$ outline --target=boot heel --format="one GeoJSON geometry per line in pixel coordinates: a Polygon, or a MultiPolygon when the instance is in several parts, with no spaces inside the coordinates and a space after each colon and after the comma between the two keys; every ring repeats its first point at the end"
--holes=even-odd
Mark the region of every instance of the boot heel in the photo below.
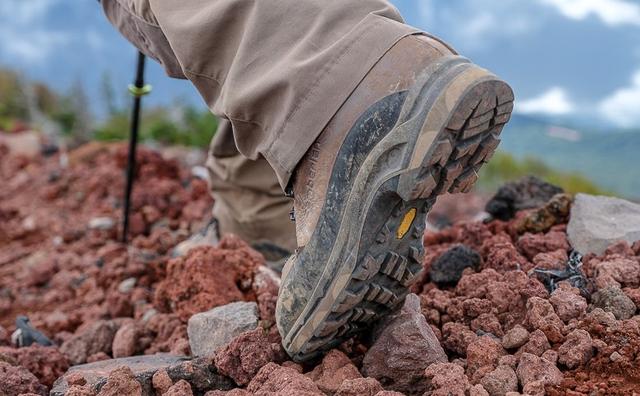
{"type": "Polygon", "coordinates": [[[500,141],[499,136],[505,124],[509,121],[513,107],[514,96],[510,87],[505,83],[481,68],[471,65],[466,70],[454,77],[444,90],[440,92],[434,103],[428,110],[417,139],[406,172],[400,177],[397,194],[405,201],[430,198],[448,192],[468,192],[477,180],[479,168],[491,158],[500,141]]]}

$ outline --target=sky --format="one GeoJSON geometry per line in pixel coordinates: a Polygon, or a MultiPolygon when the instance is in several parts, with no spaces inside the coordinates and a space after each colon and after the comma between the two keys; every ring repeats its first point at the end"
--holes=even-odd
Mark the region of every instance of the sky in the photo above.
{"type": "MultiPolygon", "coordinates": [[[[583,125],[605,125],[620,128],[640,128],[640,0],[392,0],[409,23],[438,36],[451,44],[462,54],[499,75],[510,83],[516,92],[518,113],[553,120],[564,120],[583,125]]],[[[136,51],[108,24],[95,0],[0,0],[0,64],[20,70],[26,77],[43,81],[60,90],[67,90],[80,80],[99,109],[101,80],[108,75],[115,87],[122,87],[123,94],[133,76],[136,51]]],[[[168,79],[158,65],[149,65],[148,78],[155,88],[148,100],[151,104],[169,103],[178,100],[202,104],[194,90],[187,82],[168,79]]]]}

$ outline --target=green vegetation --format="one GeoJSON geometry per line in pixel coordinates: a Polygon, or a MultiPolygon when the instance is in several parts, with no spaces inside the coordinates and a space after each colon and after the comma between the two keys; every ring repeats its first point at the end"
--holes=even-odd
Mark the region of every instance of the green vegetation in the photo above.
{"type": "MultiPolygon", "coordinates": [[[[179,145],[201,147],[207,147],[215,133],[218,123],[216,117],[206,110],[199,111],[189,107],[179,108],[176,114],[171,114],[165,107],[157,107],[146,111],[142,115],[140,135],[142,141],[154,141],[170,145],[179,145]]],[[[95,129],[94,138],[98,140],[114,141],[128,139],[130,114],[125,111],[117,111],[95,129]]]]}
{"type": "MultiPolygon", "coordinates": [[[[102,97],[105,104],[107,116],[104,120],[95,122],[89,111],[88,99],[81,84],[77,83],[65,94],[56,93],[44,84],[27,82],[20,78],[19,74],[9,70],[0,69],[0,130],[15,131],[27,128],[44,129],[63,136],[73,144],[95,139],[104,141],[127,140],[130,128],[130,117],[129,100],[122,106],[118,105],[110,79],[105,74],[102,85],[102,97]]],[[[206,109],[199,110],[188,106],[176,105],[169,107],[158,107],[145,109],[142,114],[140,135],[141,141],[153,141],[169,145],[180,145],[207,148],[217,128],[218,120],[206,109]]]]}
{"type": "Polygon", "coordinates": [[[610,193],[602,189],[582,175],[575,172],[563,172],[553,169],[537,159],[529,157],[522,160],[515,159],[512,155],[499,151],[494,156],[489,163],[484,166],[480,172],[480,178],[478,184],[479,189],[485,191],[494,191],[501,185],[508,181],[512,181],[527,175],[534,175],[553,184],[560,186],[570,193],[577,193],[581,192],[590,194],[605,195],[609,195],[610,193]]]}
{"type": "Polygon", "coordinates": [[[49,123],[55,125],[57,131],[67,136],[72,136],[79,140],[86,140],[90,137],[88,133],[91,117],[87,110],[88,101],[81,84],[75,84],[67,94],[60,94],[53,92],[47,85],[40,83],[32,83],[24,81],[17,73],[10,70],[0,69],[0,129],[10,131],[23,129],[28,126],[49,123]]]}

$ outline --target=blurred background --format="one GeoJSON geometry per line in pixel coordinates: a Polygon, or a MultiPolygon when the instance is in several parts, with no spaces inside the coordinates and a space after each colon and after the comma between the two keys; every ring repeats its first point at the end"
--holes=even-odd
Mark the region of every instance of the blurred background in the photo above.
{"type": "MultiPolygon", "coordinates": [[[[629,0],[393,0],[408,22],[441,37],[473,61],[492,70],[512,84],[517,96],[516,114],[504,132],[501,150],[483,172],[479,189],[490,190],[501,183],[528,174],[536,174],[569,190],[617,195],[636,200],[640,199],[640,76],[640,1],[629,0]]],[[[126,90],[134,75],[136,52],[107,22],[95,1],[59,0],[1,0],[0,6],[0,134],[4,140],[20,137],[21,146],[27,146],[32,131],[59,145],[70,148],[89,140],[118,140],[127,139],[130,98],[126,90]]],[[[216,122],[188,81],[170,80],[156,63],[148,62],[147,79],[154,87],[153,93],[145,98],[141,137],[150,145],[177,145],[204,149],[215,132],[216,122]]]]}

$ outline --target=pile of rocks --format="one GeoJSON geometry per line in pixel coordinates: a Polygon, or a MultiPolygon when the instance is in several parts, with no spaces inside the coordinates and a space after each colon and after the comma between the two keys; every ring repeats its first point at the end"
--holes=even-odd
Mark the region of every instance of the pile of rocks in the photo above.
{"type": "Polygon", "coordinates": [[[348,341],[318,361],[301,365],[288,360],[273,320],[280,276],[266,266],[263,257],[237,238],[226,238],[216,247],[196,247],[183,257],[171,258],[170,249],[205,222],[211,205],[204,184],[179,164],[143,149],[140,170],[148,180],[133,201],[140,220],[130,249],[116,243],[117,231],[104,218],[117,219],[120,176],[124,165],[121,147],[93,148],[90,155],[73,155],[72,165],[61,173],[59,158],[25,160],[15,156],[0,164],[0,170],[9,187],[0,197],[0,394],[105,395],[379,395],[494,395],[631,394],[640,382],[640,315],[640,273],[639,206],[619,200],[578,195],[575,199],[532,178],[506,188],[487,206],[494,219],[462,222],[425,233],[424,275],[398,313],[376,326],[369,335],[348,341]],[[35,327],[54,345],[26,345],[35,327]],[[17,315],[26,314],[31,319],[12,341],[17,315]],[[579,246],[583,257],[570,252],[579,246]],[[610,221],[624,211],[620,221],[610,221]]]}

